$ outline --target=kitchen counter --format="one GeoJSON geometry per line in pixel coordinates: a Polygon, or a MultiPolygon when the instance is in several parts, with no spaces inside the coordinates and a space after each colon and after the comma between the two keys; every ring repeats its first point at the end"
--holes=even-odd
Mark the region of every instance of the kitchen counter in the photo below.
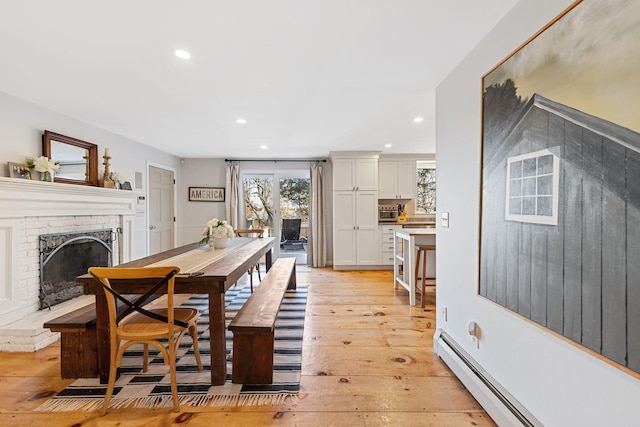
{"type": "MultiPolygon", "coordinates": [[[[405,228],[395,231],[394,240],[394,289],[397,289],[399,284],[409,291],[409,301],[410,305],[416,305],[416,279],[415,275],[416,261],[416,244],[428,244],[435,245],[436,241],[436,232],[435,228],[405,228]]],[[[427,271],[433,271],[431,276],[435,277],[435,252],[429,252],[427,256],[427,271]]]]}
{"type": "Polygon", "coordinates": [[[404,228],[435,228],[436,224],[434,221],[408,221],[404,222],[379,222],[379,225],[400,225],[404,228]]]}
{"type": "Polygon", "coordinates": [[[408,222],[410,221],[403,223],[399,223],[397,224],[401,224],[403,228],[435,228],[436,225],[435,222],[419,222],[417,221],[413,222],[408,222]]]}

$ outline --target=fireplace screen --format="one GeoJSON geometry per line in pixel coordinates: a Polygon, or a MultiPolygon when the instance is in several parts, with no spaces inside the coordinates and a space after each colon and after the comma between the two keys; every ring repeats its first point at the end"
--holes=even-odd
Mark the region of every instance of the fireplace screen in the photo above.
{"type": "Polygon", "coordinates": [[[109,229],[100,230],[40,235],[40,309],[47,308],[83,294],[83,286],[74,282],[77,276],[87,273],[88,268],[94,266],[112,266],[112,240],[113,232],[109,229]]]}

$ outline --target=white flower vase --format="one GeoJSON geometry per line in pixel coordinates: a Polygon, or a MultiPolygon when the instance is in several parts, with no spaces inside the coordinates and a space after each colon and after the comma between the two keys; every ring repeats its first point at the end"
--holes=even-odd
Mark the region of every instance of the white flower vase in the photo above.
{"type": "Polygon", "coordinates": [[[210,238],[208,242],[208,248],[211,252],[212,251],[215,249],[214,244],[214,239],[212,238],[210,238]]]}
{"type": "Polygon", "coordinates": [[[40,173],[40,179],[41,181],[52,182],[54,181],[54,172],[45,171],[40,173]]]}
{"type": "Polygon", "coordinates": [[[222,249],[227,247],[228,240],[228,236],[222,236],[224,237],[217,238],[213,238],[214,246],[215,249],[222,249]]]}

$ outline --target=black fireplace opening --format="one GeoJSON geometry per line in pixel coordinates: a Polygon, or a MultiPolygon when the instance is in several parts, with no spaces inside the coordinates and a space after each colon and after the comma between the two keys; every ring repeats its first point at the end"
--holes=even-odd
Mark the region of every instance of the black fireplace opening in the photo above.
{"type": "Polygon", "coordinates": [[[112,266],[113,241],[114,232],[109,229],[40,235],[40,309],[45,309],[83,294],[83,286],[75,282],[76,277],[86,273],[89,267],[96,266],[112,266]]]}

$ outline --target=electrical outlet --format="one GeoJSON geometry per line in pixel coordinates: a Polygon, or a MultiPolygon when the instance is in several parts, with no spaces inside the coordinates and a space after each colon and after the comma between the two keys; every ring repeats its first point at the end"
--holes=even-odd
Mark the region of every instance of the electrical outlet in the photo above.
{"type": "Polygon", "coordinates": [[[475,348],[479,348],[479,342],[478,337],[474,336],[470,336],[470,337],[472,344],[475,348]]]}
{"type": "Polygon", "coordinates": [[[442,317],[445,322],[448,321],[448,310],[446,306],[442,306],[441,312],[442,316],[442,317]]]}

